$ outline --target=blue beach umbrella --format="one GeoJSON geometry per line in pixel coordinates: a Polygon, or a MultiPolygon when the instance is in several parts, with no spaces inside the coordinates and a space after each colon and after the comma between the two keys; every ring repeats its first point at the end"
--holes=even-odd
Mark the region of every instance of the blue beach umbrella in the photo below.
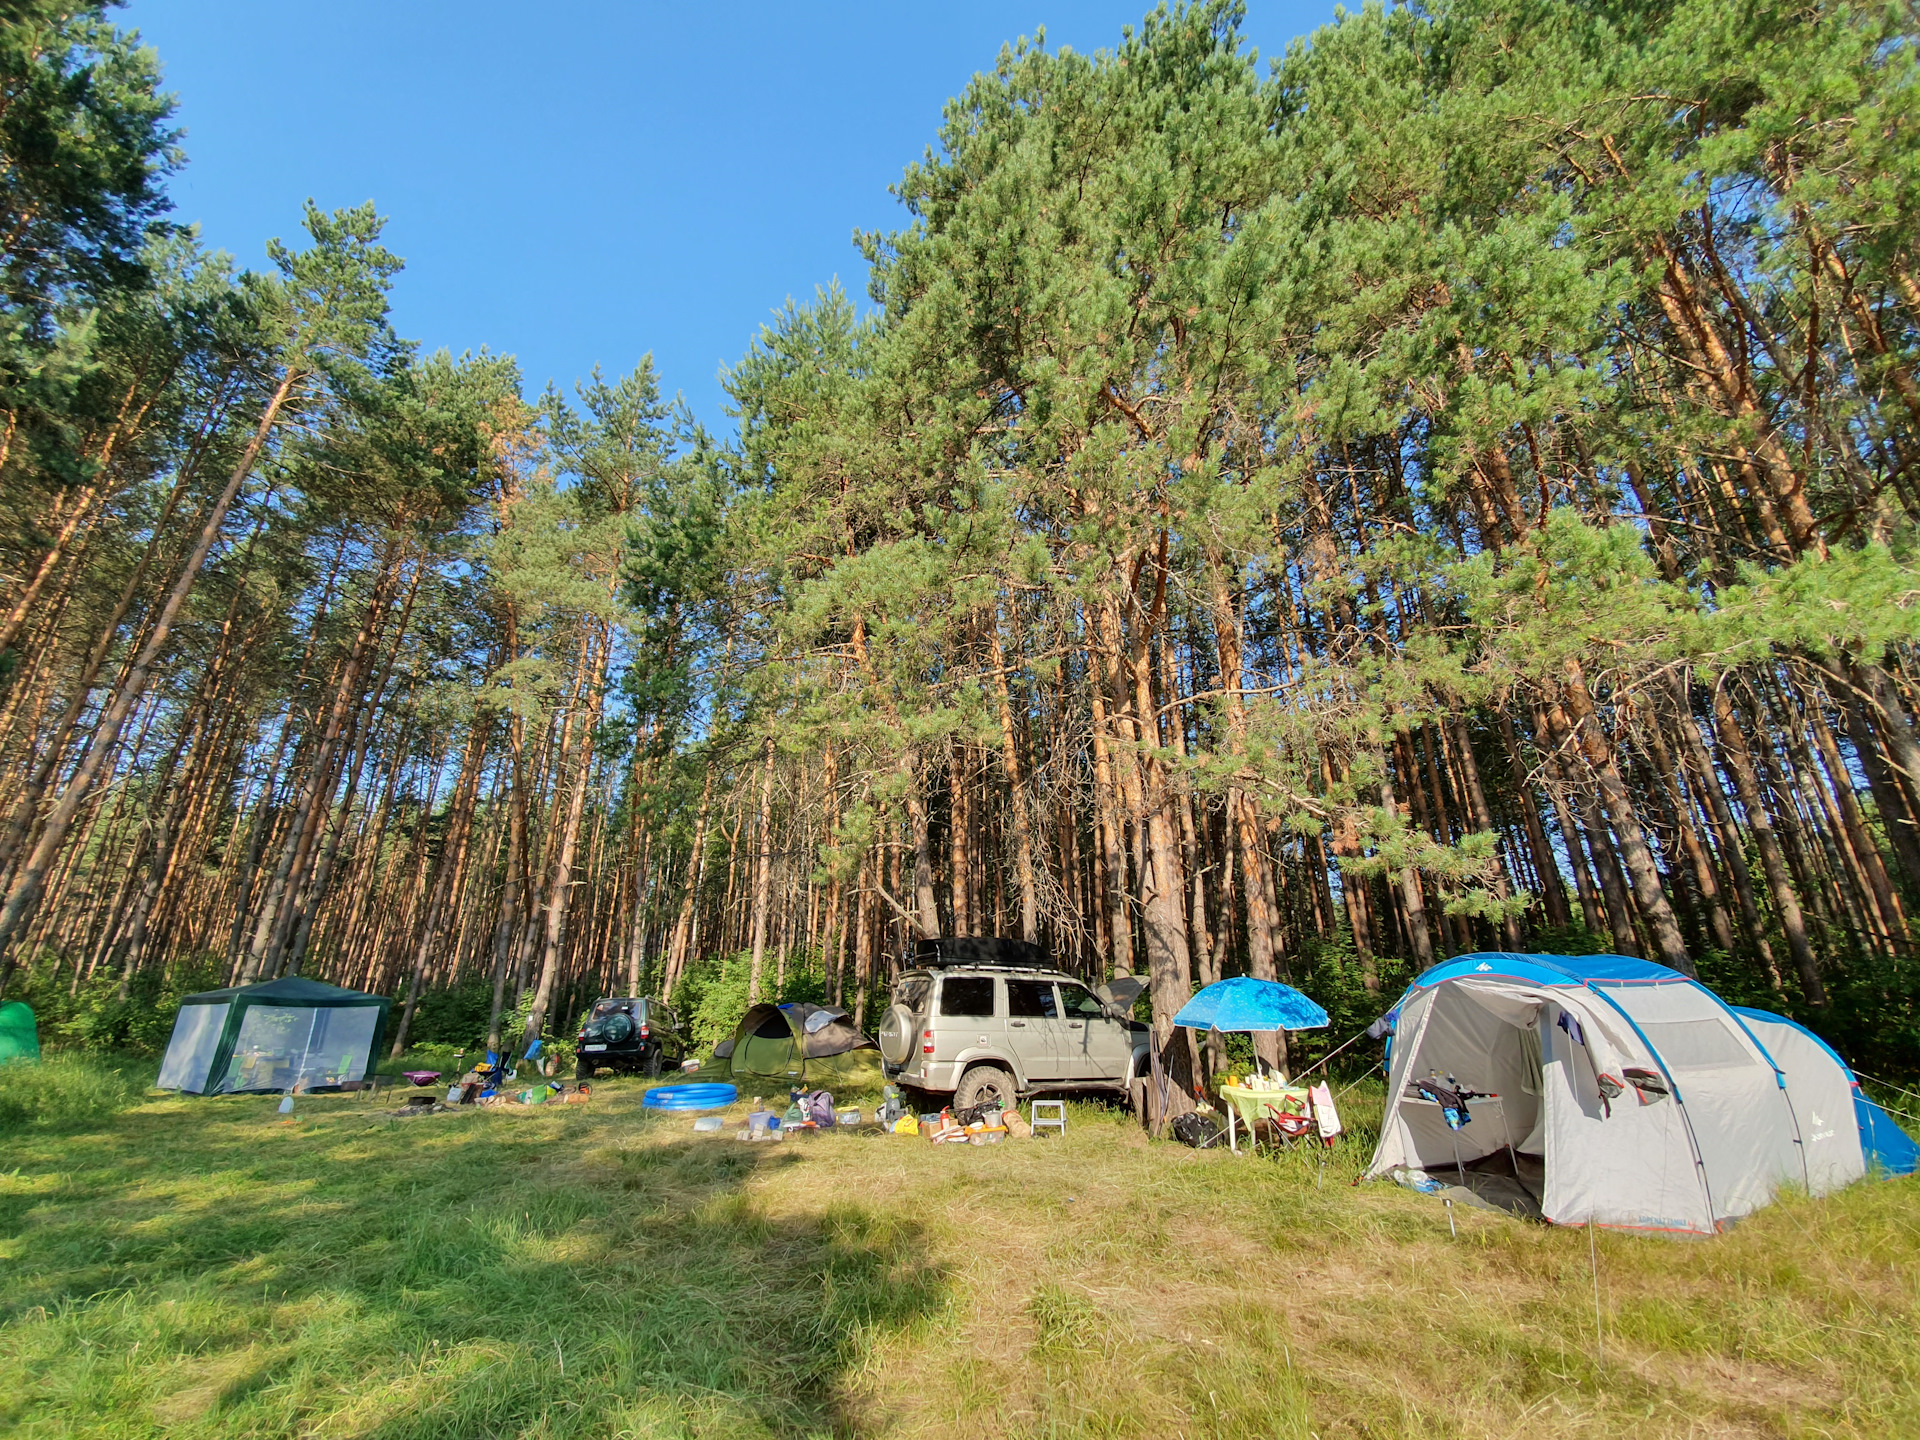
{"type": "Polygon", "coordinates": [[[1330,1022],[1326,1011],[1298,990],[1278,982],[1242,976],[1220,981],[1200,989],[1174,1018],[1173,1024],[1203,1031],[1238,1032],[1267,1032],[1325,1028],[1330,1022]]]}

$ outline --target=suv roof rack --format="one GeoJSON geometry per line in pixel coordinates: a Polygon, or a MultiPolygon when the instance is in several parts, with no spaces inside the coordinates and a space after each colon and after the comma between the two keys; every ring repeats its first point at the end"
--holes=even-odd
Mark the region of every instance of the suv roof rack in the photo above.
{"type": "Polygon", "coordinates": [[[1057,968],[1041,946],[1024,940],[995,937],[938,937],[913,940],[908,947],[906,958],[908,964],[938,967],[965,965],[990,965],[1053,970],[1057,968]]]}

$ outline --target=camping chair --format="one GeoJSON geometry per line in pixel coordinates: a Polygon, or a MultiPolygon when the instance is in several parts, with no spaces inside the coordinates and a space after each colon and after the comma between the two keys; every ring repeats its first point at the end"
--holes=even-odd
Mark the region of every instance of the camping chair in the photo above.
{"type": "Polygon", "coordinates": [[[1296,1095],[1282,1095],[1277,1101],[1264,1104],[1264,1122],[1270,1126],[1277,1146],[1282,1149],[1291,1148],[1310,1134],[1313,1128],[1313,1120],[1306,1105],[1296,1095]]]}

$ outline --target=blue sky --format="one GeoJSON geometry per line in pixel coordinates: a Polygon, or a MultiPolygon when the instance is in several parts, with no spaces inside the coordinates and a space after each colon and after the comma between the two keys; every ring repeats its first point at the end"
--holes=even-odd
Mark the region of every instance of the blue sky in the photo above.
{"type": "MultiPolygon", "coordinates": [[[[667,391],[681,390],[707,425],[731,434],[717,377],[787,297],[806,298],[834,276],[864,301],[865,265],[850,243],[855,228],[898,228],[905,215],[886,189],[934,138],[943,102],[994,60],[1001,44],[1045,25],[1049,47],[1089,51],[1112,45],[1147,0],[981,0],[967,4],[663,6],[643,3],[407,0],[133,0],[116,16],[159,50],[190,158],[172,185],[176,220],[200,222],[206,242],[260,267],[269,236],[295,237],[306,196],[329,208],[374,199],[390,220],[385,239],[409,263],[395,290],[396,327],[431,348],[487,348],[519,356],[530,393],[553,378],[568,390],[596,364],[620,374],[651,350],[667,391]]],[[[1332,0],[1249,0],[1246,36],[1266,58],[1332,17],[1332,0]]]]}

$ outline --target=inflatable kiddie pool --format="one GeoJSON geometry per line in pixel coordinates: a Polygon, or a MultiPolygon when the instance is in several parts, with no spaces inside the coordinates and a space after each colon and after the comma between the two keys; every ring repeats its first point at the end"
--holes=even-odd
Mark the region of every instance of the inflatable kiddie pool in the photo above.
{"type": "Polygon", "coordinates": [[[701,1083],[656,1087],[648,1091],[643,1099],[643,1107],[675,1111],[693,1111],[723,1108],[737,1102],[737,1086],[723,1083],[701,1083]]]}

